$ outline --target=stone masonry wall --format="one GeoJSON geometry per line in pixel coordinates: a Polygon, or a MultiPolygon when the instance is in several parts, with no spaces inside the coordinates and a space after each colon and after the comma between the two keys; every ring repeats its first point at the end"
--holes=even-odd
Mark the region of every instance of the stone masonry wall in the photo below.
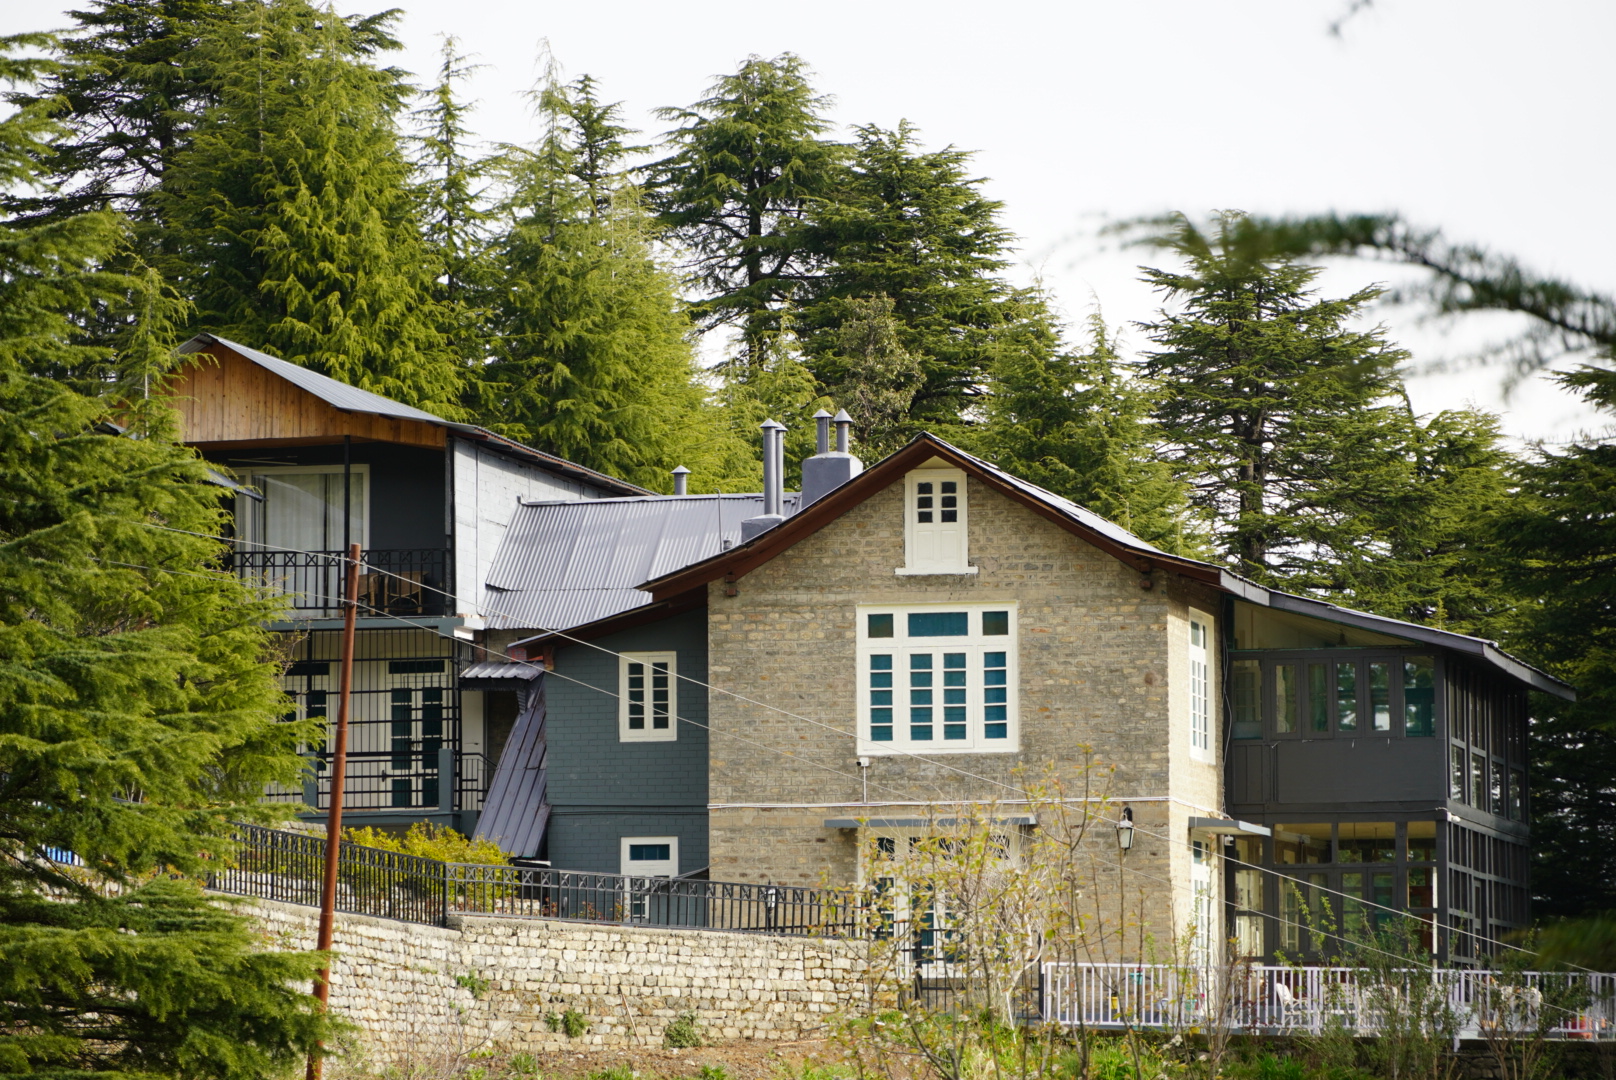
{"type": "Polygon", "coordinates": [[[745,687],[748,696],[796,715],[773,712],[722,694],[711,698],[710,819],[712,875],[716,880],[847,883],[857,862],[854,830],[825,828],[826,818],[918,816],[926,807],[964,801],[1006,804],[1050,768],[1080,792],[1086,750],[1093,750],[1092,790],[1131,804],[1138,824],[1170,838],[1140,837],[1117,881],[1115,841],[1109,825],[1097,830],[1095,858],[1112,869],[1096,886],[1096,902],[1114,912],[1124,897],[1157,941],[1171,940],[1182,926],[1191,893],[1187,817],[1219,806],[1219,738],[1208,761],[1190,761],[1187,683],[1188,614],[1192,608],[1216,618],[1220,599],[1201,585],[1158,572],[1145,589],[1138,571],[968,476],[970,575],[898,576],[893,571],[904,564],[903,483],[895,483],[735,582],[709,587],[709,660],[714,685],[745,687]],[[1020,739],[1017,753],[870,757],[866,803],[852,733],[857,721],[856,605],[885,603],[1000,603],[1018,604],[1020,739]]]}
{"type": "MultiPolygon", "coordinates": [[[[705,1039],[795,1040],[822,1032],[832,1015],[865,1000],[863,945],[844,941],[572,923],[548,920],[454,917],[445,929],[354,915],[337,916],[331,1007],[359,1026],[362,1053],[373,1061],[396,1061],[460,1055],[491,1046],[509,1052],[551,1050],[577,1045],[661,1046],[665,1027],[685,1011],[696,1012],[705,1039]],[[590,1027],[578,1040],[550,1029],[545,1017],[569,1010],[581,1012],[590,1027]]],[[[284,948],[313,948],[318,918],[315,909],[259,900],[252,911],[269,938],[284,948]]]]}

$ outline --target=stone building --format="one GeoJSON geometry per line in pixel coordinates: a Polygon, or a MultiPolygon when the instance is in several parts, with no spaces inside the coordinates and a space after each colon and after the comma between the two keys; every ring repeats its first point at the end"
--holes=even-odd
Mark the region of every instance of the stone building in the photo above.
{"type": "Polygon", "coordinates": [[[511,796],[491,794],[482,829],[492,838],[525,837],[516,857],[544,857],[565,868],[792,884],[846,883],[858,877],[860,844],[897,843],[964,807],[980,807],[1012,837],[1040,826],[1027,785],[1049,774],[1104,798],[1106,856],[1157,941],[1195,931],[1205,944],[1233,935],[1246,956],[1324,954],[1307,916],[1330,904],[1337,921],[1415,914],[1433,953],[1462,962],[1526,920],[1526,691],[1571,691],[1482,641],[1264,589],[1215,565],[1167,554],[1087,511],[926,434],[864,472],[844,447],[830,451],[822,425],[820,454],[806,461],[799,507],[779,492],[778,440],[770,444],[762,513],[744,521],[709,510],[697,525],[676,498],[599,500],[565,513],[621,517],[610,542],[583,546],[595,568],[582,577],[517,546],[499,560],[527,570],[499,582],[501,600],[538,609],[594,587],[602,604],[591,622],[560,619],[504,627],[514,660],[544,663],[547,703],[529,708],[512,739],[544,752],[499,764],[511,796]],[[520,778],[541,766],[550,791],[545,836],[524,829],[520,778]]]}

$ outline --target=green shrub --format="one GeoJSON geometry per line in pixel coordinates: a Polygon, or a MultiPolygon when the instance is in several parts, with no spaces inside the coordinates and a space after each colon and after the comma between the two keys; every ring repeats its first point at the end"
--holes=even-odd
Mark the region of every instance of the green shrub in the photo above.
{"type": "Polygon", "coordinates": [[[447,862],[504,865],[508,857],[497,843],[485,839],[473,840],[453,829],[416,821],[403,836],[371,828],[344,830],[344,839],[349,843],[447,862]]]}
{"type": "Polygon", "coordinates": [[[696,1048],[702,1045],[698,1014],[693,1011],[684,1011],[664,1029],[664,1042],[666,1047],[675,1049],[696,1048]]]}
{"type": "MultiPolygon", "coordinates": [[[[588,1029],[589,1025],[583,1014],[571,1009],[567,1009],[560,1016],[560,1026],[563,1032],[570,1038],[577,1038],[583,1035],[588,1029]]],[[[632,1071],[624,1067],[617,1070],[608,1070],[600,1075],[607,1080],[632,1080],[632,1071]],[[619,1077],[612,1074],[616,1071],[622,1071],[624,1075],[619,1077]]]]}
{"type": "Polygon", "coordinates": [[[511,1076],[520,1077],[539,1077],[539,1071],[538,1060],[535,1055],[525,1052],[513,1054],[507,1063],[507,1071],[511,1076]]]}
{"type": "Polygon", "coordinates": [[[725,1070],[722,1066],[706,1065],[702,1065],[698,1074],[697,1080],[729,1080],[725,1070]]]}

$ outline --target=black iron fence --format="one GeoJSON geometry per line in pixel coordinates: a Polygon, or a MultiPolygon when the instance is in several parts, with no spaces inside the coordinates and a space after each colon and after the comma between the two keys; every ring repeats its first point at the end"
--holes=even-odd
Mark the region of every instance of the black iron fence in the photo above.
{"type": "MultiPolygon", "coordinates": [[[[831,890],[790,886],[588,873],[533,867],[448,863],[345,843],[339,847],[337,911],[440,925],[452,914],[529,917],[676,928],[731,930],[788,936],[857,936],[860,921],[850,895],[831,890]]],[[[234,866],[211,873],[207,887],[217,891],[298,904],[320,904],[326,844],[323,836],[242,825],[234,866]]]]}
{"type": "MultiPolygon", "coordinates": [[[[402,616],[440,616],[446,613],[446,597],[439,591],[446,588],[448,551],[441,549],[364,549],[358,596],[362,615],[379,611],[402,616]]],[[[260,550],[242,546],[226,554],[226,565],[246,581],[287,594],[296,613],[339,616],[346,595],[346,552],[260,550]]]]}
{"type": "MultiPolygon", "coordinates": [[[[436,925],[444,923],[448,909],[444,864],[437,861],[359,845],[342,844],[338,851],[337,911],[436,925]]],[[[232,865],[209,874],[208,888],[221,892],[304,905],[320,905],[323,885],[326,847],[324,837],[242,824],[238,832],[238,849],[232,865]]]]}

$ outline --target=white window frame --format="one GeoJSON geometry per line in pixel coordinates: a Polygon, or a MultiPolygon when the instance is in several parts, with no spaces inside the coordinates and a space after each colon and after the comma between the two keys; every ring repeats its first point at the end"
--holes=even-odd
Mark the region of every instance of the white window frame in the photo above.
{"type": "Polygon", "coordinates": [[[1192,964],[1203,969],[1211,967],[1217,955],[1221,936],[1218,932],[1217,921],[1218,906],[1215,902],[1213,864],[1216,852],[1212,841],[1196,839],[1192,841],[1191,856],[1191,899],[1190,922],[1191,936],[1190,949],[1192,964]]]}
{"type": "Polygon", "coordinates": [[[969,530],[966,474],[961,470],[949,468],[921,468],[906,474],[903,506],[905,546],[905,565],[894,570],[898,576],[932,575],[975,575],[979,568],[969,564],[969,530]],[[938,520],[925,524],[918,521],[921,484],[932,484],[933,517],[941,517],[941,485],[948,482],[956,483],[957,522],[945,523],[953,527],[954,539],[946,544],[946,550],[939,548],[936,558],[922,558],[921,551],[928,537],[937,537],[943,533],[944,522],[938,520]]]}
{"type": "MultiPolygon", "coordinates": [[[[369,527],[371,516],[372,487],[369,464],[286,466],[252,466],[240,470],[245,486],[256,487],[253,477],[295,474],[341,474],[347,469],[352,476],[362,478],[363,485],[357,521],[351,523],[354,527],[350,542],[356,542],[364,549],[369,549],[369,527]]],[[[258,539],[266,527],[264,517],[268,508],[265,504],[248,497],[237,497],[237,533],[249,548],[261,548],[264,542],[258,539]]]]}
{"type": "Polygon", "coordinates": [[[1019,753],[1019,714],[1018,605],[1014,603],[860,605],[856,607],[857,635],[858,754],[863,755],[993,753],[1019,753]],[[932,740],[910,739],[907,693],[911,688],[905,675],[911,670],[907,658],[914,653],[962,653],[966,654],[966,738],[954,740],[944,738],[944,665],[934,667],[932,740]],[[1005,653],[1005,737],[989,739],[985,733],[987,698],[985,653],[1005,653]],[[892,739],[876,741],[872,736],[873,693],[881,689],[873,685],[872,657],[891,655],[892,739]],[[908,614],[966,613],[969,633],[959,636],[913,637],[908,636],[908,614]],[[1007,612],[1008,634],[999,635],[982,634],[982,615],[986,612],[1007,612]],[[893,637],[870,638],[870,615],[892,615],[893,637]]]}
{"type": "Polygon", "coordinates": [[[679,838],[675,836],[625,836],[620,838],[620,869],[623,876],[652,877],[677,877],[679,872],[679,838]],[[669,846],[670,859],[657,861],[631,861],[630,854],[632,845],[644,845],[649,844],[665,844],[669,846]]]}
{"type": "Polygon", "coordinates": [[[1191,755],[1194,760],[1213,762],[1212,736],[1213,698],[1211,686],[1210,646],[1212,631],[1211,617],[1192,609],[1189,615],[1189,625],[1187,637],[1188,701],[1191,755]]]}
{"type": "MultiPolygon", "coordinates": [[[[619,654],[618,717],[620,742],[649,742],[676,741],[678,724],[677,691],[678,683],[676,653],[671,651],[627,652],[619,654]],[[654,727],[654,712],[648,711],[644,718],[646,722],[643,728],[630,727],[632,708],[630,679],[632,664],[642,664],[648,669],[664,660],[668,666],[667,728],[654,727]]],[[[645,689],[648,694],[651,688],[649,684],[645,689]]],[[[648,697],[645,704],[652,705],[648,697]]]]}

